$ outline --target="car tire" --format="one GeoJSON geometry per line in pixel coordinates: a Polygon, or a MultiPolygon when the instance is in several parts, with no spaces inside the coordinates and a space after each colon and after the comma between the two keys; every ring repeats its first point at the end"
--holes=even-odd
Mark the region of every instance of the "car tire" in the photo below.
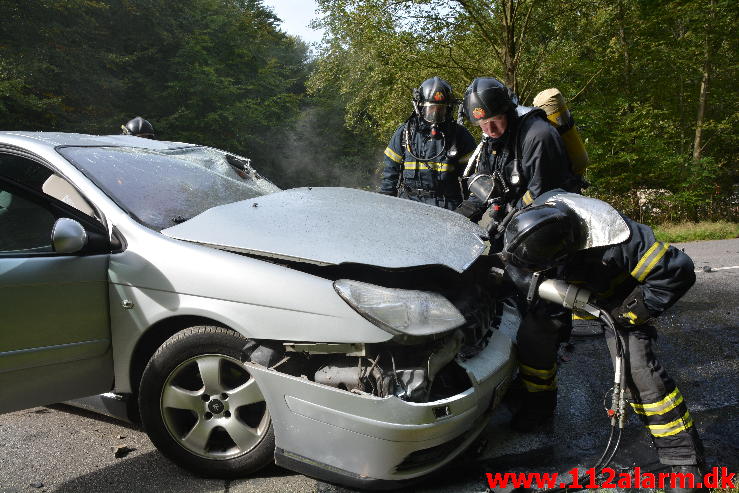
{"type": "Polygon", "coordinates": [[[240,361],[242,349],[248,340],[237,333],[221,327],[197,326],[178,332],[162,344],[149,361],[142,375],[138,403],[143,426],[155,446],[168,458],[189,471],[203,476],[229,478],[246,476],[273,462],[275,445],[274,432],[267,406],[257,383],[240,361]]]}

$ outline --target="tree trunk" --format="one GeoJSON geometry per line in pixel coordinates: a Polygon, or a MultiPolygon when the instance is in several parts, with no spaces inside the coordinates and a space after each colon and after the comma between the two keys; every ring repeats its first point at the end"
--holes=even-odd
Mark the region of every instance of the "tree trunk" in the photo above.
{"type": "MultiPolygon", "coordinates": [[[[709,36],[710,28],[710,21],[706,26],[705,44],[702,77],[700,88],[698,111],[696,121],[696,128],[693,149],[693,161],[700,161],[702,154],[702,133],[705,116],[706,106],[708,95],[708,88],[710,77],[710,40],[709,36]]],[[[710,4],[709,19],[713,19],[714,5],[714,0],[711,0],[710,4]]]]}
{"type": "Polygon", "coordinates": [[[618,27],[619,41],[621,45],[623,58],[623,66],[624,92],[628,95],[630,95],[631,78],[631,63],[629,55],[629,42],[627,38],[625,27],[626,22],[625,17],[626,15],[623,2],[618,2],[618,12],[617,16],[618,22],[618,27]]]}
{"type": "Polygon", "coordinates": [[[504,11],[503,18],[503,26],[505,30],[504,37],[504,52],[505,84],[515,92],[517,91],[516,69],[516,65],[515,61],[516,57],[515,28],[515,13],[514,8],[515,0],[505,0],[503,7],[504,11]]]}

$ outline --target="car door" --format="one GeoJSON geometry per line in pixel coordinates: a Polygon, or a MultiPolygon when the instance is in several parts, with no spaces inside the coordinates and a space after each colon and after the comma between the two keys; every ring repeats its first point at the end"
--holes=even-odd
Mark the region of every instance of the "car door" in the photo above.
{"type": "Polygon", "coordinates": [[[6,152],[0,151],[0,413],[97,394],[112,389],[113,378],[108,301],[107,274],[110,246],[104,226],[94,215],[94,211],[74,187],[39,160],[6,152]],[[54,251],[51,239],[55,221],[62,217],[72,218],[84,226],[88,237],[87,245],[76,254],[61,254],[54,251]]]}

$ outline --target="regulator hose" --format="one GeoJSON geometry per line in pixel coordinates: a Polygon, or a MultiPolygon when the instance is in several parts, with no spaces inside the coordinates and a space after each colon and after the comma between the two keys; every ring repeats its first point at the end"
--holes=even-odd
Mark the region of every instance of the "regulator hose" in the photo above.
{"type": "Polygon", "coordinates": [[[413,149],[413,145],[412,138],[415,134],[418,124],[414,121],[416,116],[417,115],[412,115],[407,121],[404,131],[407,150],[411,157],[416,161],[432,161],[439,158],[447,149],[446,148],[447,143],[445,134],[443,131],[439,130],[441,134],[441,147],[437,154],[431,157],[425,158],[417,156],[413,149]]]}

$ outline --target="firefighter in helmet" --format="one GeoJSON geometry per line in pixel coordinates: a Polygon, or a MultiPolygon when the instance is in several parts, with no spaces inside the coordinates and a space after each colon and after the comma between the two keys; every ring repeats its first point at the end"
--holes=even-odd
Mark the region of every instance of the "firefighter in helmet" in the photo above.
{"type": "Polygon", "coordinates": [[[449,83],[437,76],[426,80],[413,91],[413,112],[406,122],[398,127],[385,150],[384,165],[380,193],[401,197],[450,209],[456,209],[464,199],[460,178],[467,161],[475,146],[474,139],[464,127],[454,121],[454,108],[456,103],[449,83]]]}
{"type": "Polygon", "coordinates": [[[124,135],[129,135],[146,138],[153,139],[155,138],[155,134],[154,129],[151,123],[145,119],[139,116],[138,116],[128,121],[125,125],[121,126],[123,136],[124,135]]]}
{"type": "MultiPolygon", "coordinates": [[[[479,224],[491,231],[512,211],[532,203],[537,196],[549,190],[560,188],[572,191],[579,191],[580,179],[573,174],[565,146],[558,132],[547,120],[546,114],[541,108],[520,106],[517,96],[498,79],[491,77],[481,77],[475,79],[467,88],[460,113],[473,124],[481,128],[483,137],[476,149],[465,172],[465,177],[475,174],[489,176],[495,186],[485,203],[473,196],[464,202],[457,211],[475,221],[481,220],[479,224]]],[[[493,241],[493,251],[500,250],[500,243],[493,241]]]]}
{"type": "MultiPolygon", "coordinates": [[[[540,271],[546,277],[558,278],[590,290],[596,298],[598,306],[609,311],[626,342],[626,384],[631,394],[631,407],[647,427],[661,462],[679,473],[693,473],[697,484],[703,464],[703,448],[690,413],[677,386],[657,359],[652,346],[656,333],[650,322],[682,297],[695,282],[694,266],[690,257],[678,249],[656,240],[651,229],[619,213],[605,202],[555,189],[544,194],[514,216],[505,230],[502,257],[507,265],[506,270],[521,292],[529,289],[531,272],[540,271]]],[[[513,418],[512,427],[520,431],[532,430],[552,415],[556,405],[557,348],[562,336],[561,326],[547,316],[546,302],[539,300],[529,307],[517,335],[520,375],[526,391],[522,408],[513,418]]],[[[615,334],[606,330],[606,340],[613,356],[615,349],[615,334]]],[[[672,491],[693,491],[689,488],[672,491]]]]}

